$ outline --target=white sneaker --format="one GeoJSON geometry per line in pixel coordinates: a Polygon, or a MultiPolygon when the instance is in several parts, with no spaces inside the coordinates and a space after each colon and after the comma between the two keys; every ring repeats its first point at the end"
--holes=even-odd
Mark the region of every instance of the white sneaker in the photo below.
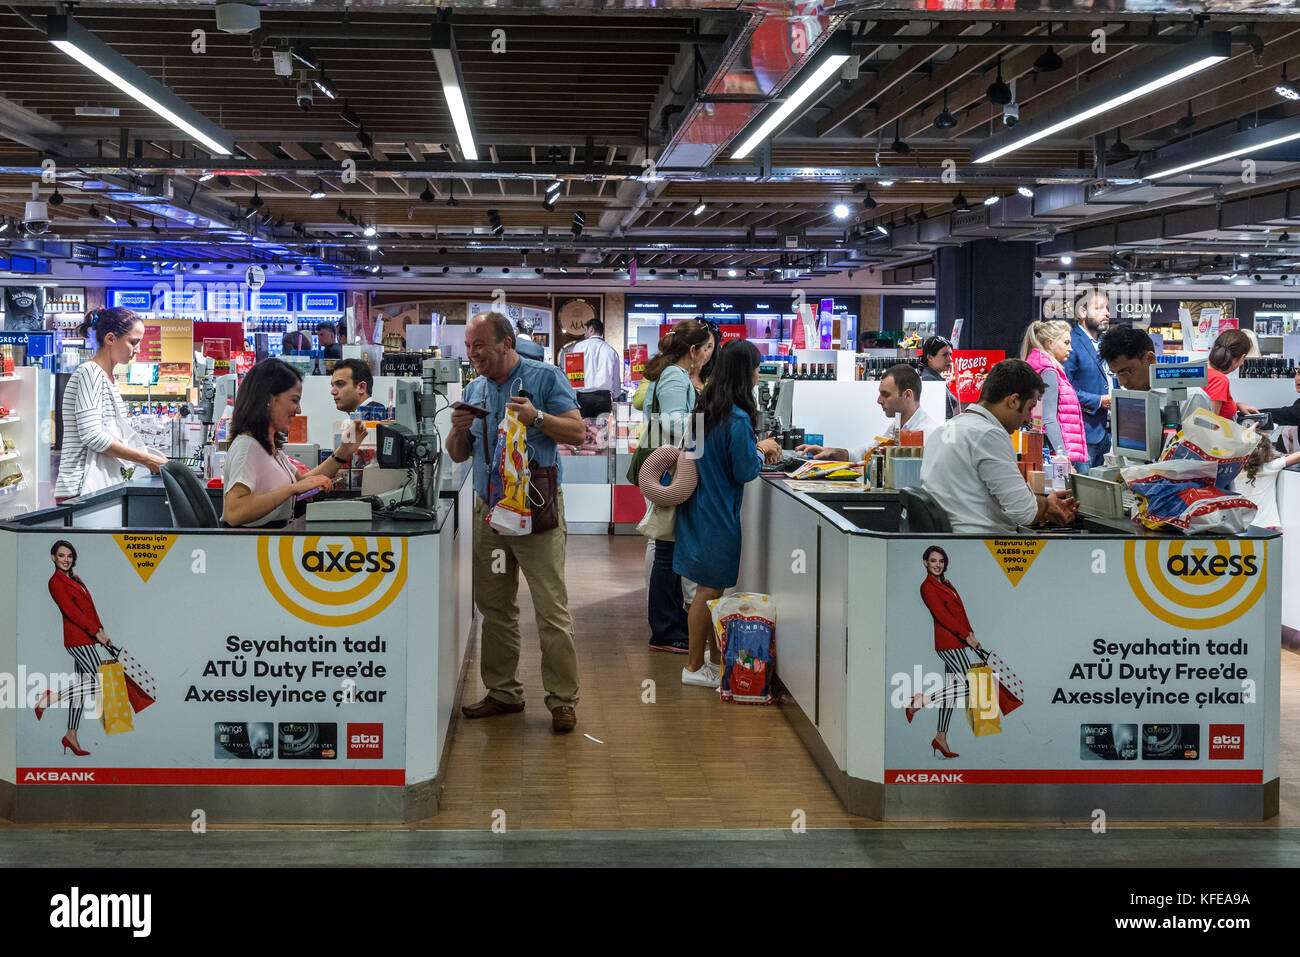
{"type": "Polygon", "coordinates": [[[702,686],[716,689],[719,685],[720,677],[718,670],[710,663],[706,662],[699,670],[693,672],[685,668],[682,669],[682,680],[683,684],[702,686]]]}
{"type": "Polygon", "coordinates": [[[704,656],[704,660],[706,665],[712,665],[711,652],[706,648],[704,656]]]}

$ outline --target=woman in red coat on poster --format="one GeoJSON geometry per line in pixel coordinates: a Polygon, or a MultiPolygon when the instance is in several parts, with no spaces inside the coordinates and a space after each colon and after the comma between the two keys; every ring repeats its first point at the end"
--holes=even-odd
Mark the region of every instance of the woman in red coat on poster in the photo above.
{"type": "Polygon", "coordinates": [[[90,753],[80,748],[77,734],[85,697],[94,693],[97,686],[100,658],[97,646],[110,644],[88,590],[74,571],[77,555],[71,543],[60,539],[51,547],[51,555],[55,570],[48,585],[51,596],[62,613],[64,647],[74,660],[76,678],[66,691],[47,691],[35,708],[36,718],[40,719],[44,711],[66,695],[71,701],[66,736],[62,739],[65,755],[68,748],[81,757],[90,753]]]}
{"type": "Polygon", "coordinates": [[[907,720],[911,722],[916,711],[934,701],[941,703],[937,733],[931,744],[933,750],[949,759],[959,755],[948,750],[946,737],[954,708],[953,703],[967,695],[967,676],[970,666],[966,651],[968,647],[985,659],[987,655],[974,635],[961,599],[956,590],[946,577],[948,557],[942,547],[931,545],[922,555],[927,574],[920,588],[921,597],[934,619],[934,647],[945,666],[945,689],[940,695],[928,698],[922,694],[915,695],[911,706],[906,709],[907,720]]]}

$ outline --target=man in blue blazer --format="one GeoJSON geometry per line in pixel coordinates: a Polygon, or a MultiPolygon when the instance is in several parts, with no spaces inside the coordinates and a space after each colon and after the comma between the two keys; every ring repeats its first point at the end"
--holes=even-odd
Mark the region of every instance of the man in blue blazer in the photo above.
{"type": "Polygon", "coordinates": [[[1064,364],[1065,373],[1076,393],[1082,409],[1090,467],[1101,466],[1104,455],[1110,450],[1109,415],[1111,405],[1110,380],[1105,364],[1098,354],[1098,343],[1108,324],[1109,312],[1108,294],[1095,290],[1084,294],[1075,303],[1075,321],[1072,325],[1071,337],[1072,349],[1064,364]]]}

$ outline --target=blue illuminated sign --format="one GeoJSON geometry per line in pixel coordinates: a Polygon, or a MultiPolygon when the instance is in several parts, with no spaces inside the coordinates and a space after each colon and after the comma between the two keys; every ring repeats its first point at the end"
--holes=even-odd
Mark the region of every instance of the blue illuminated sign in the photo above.
{"type": "Polygon", "coordinates": [[[110,307],[119,307],[148,312],[152,310],[152,291],[148,289],[133,289],[127,290],[115,289],[109,291],[108,299],[110,307]]]}
{"type": "Polygon", "coordinates": [[[300,294],[298,311],[309,313],[338,313],[342,311],[342,294],[337,292],[304,292],[300,294]]]}
{"type": "Polygon", "coordinates": [[[253,294],[252,312],[288,312],[290,308],[290,294],[286,292],[273,292],[259,291],[253,294]]]}

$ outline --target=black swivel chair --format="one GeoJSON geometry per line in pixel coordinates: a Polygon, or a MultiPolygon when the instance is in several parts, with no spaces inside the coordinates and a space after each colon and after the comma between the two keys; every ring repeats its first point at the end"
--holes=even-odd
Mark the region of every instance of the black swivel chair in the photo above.
{"type": "Polygon", "coordinates": [[[952,528],[946,514],[927,490],[919,486],[913,486],[899,491],[906,530],[913,532],[952,533],[952,528]]]}
{"type": "Polygon", "coordinates": [[[190,469],[182,462],[170,461],[161,466],[161,473],[174,528],[219,528],[219,518],[206,491],[190,469]]]}

